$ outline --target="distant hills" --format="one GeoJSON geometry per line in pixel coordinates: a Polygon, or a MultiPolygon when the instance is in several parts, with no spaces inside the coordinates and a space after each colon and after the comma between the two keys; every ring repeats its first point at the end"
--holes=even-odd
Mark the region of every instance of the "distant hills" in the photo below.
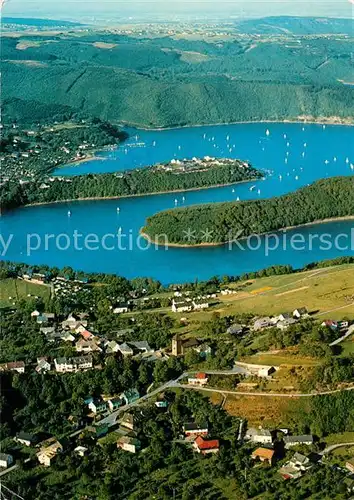
{"type": "Polygon", "coordinates": [[[353,19],[348,19],[317,17],[301,17],[281,16],[279,17],[268,17],[264,18],[243,20],[234,22],[237,30],[242,33],[255,34],[273,34],[277,35],[286,34],[300,35],[313,34],[344,34],[353,35],[353,19]]]}

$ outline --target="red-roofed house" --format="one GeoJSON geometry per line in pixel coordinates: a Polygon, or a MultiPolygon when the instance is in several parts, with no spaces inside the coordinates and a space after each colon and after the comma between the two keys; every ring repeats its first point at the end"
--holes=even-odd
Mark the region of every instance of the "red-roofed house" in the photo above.
{"type": "Polygon", "coordinates": [[[206,374],[204,373],[198,373],[193,377],[188,378],[188,384],[193,385],[206,385],[208,381],[208,378],[206,374]]]}
{"type": "Polygon", "coordinates": [[[94,335],[90,332],[88,330],[84,329],[85,330],[80,331],[80,334],[84,340],[92,340],[94,337],[94,335]]]}
{"type": "Polygon", "coordinates": [[[199,454],[200,453],[205,454],[214,453],[218,453],[219,449],[219,440],[209,440],[205,439],[201,436],[198,436],[195,440],[193,444],[193,446],[199,454]]]}
{"type": "Polygon", "coordinates": [[[255,460],[259,460],[262,462],[268,462],[270,466],[271,465],[273,464],[275,452],[273,450],[265,448],[257,448],[252,454],[252,459],[255,460]]]}
{"type": "Polygon", "coordinates": [[[326,320],[322,322],[321,326],[331,328],[333,330],[337,330],[338,328],[338,322],[333,320],[326,320]]]}

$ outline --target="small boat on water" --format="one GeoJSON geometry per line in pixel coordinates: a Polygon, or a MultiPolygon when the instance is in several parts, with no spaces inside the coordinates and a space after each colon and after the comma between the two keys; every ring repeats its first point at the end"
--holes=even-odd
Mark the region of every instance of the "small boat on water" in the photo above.
{"type": "Polygon", "coordinates": [[[326,125],[323,125],[322,129],[323,128],[324,131],[326,129],[326,125]]]}
{"type": "Polygon", "coordinates": [[[288,158],[285,158],[285,164],[289,163],[288,162],[288,158]]]}
{"type": "Polygon", "coordinates": [[[72,213],[69,209],[67,213],[68,217],[71,217],[72,213]]]}
{"type": "Polygon", "coordinates": [[[334,157],[333,160],[335,162],[337,162],[337,157],[334,157]]]}
{"type": "Polygon", "coordinates": [[[329,164],[329,160],[325,160],[325,162],[324,162],[326,165],[329,164]]]}
{"type": "Polygon", "coordinates": [[[153,141],[152,146],[155,147],[156,145],[156,141],[153,141]]]}
{"type": "Polygon", "coordinates": [[[346,164],[349,164],[349,158],[347,157],[345,161],[346,164]]]}
{"type": "Polygon", "coordinates": [[[206,133],[203,134],[203,139],[206,139],[206,133]]]}
{"type": "Polygon", "coordinates": [[[181,150],[181,146],[179,144],[178,149],[179,150],[181,150]]]}
{"type": "Polygon", "coordinates": [[[351,171],[352,170],[354,170],[354,165],[352,164],[350,164],[351,171]]]}
{"type": "Polygon", "coordinates": [[[279,180],[282,180],[282,175],[279,175],[279,180]]]}
{"type": "Polygon", "coordinates": [[[258,188],[257,194],[260,195],[261,194],[261,190],[259,189],[258,188]]]}
{"type": "Polygon", "coordinates": [[[227,142],[228,140],[229,142],[230,137],[228,134],[226,137],[227,142]]]}
{"type": "Polygon", "coordinates": [[[182,200],[184,203],[185,201],[185,197],[183,195],[182,200]]]}
{"type": "Polygon", "coordinates": [[[118,214],[120,212],[120,208],[118,206],[116,210],[117,212],[118,214]]]}
{"type": "Polygon", "coordinates": [[[302,157],[305,157],[305,152],[302,152],[302,157]]]}
{"type": "Polygon", "coordinates": [[[287,147],[290,147],[290,142],[287,142],[287,147]]]}
{"type": "Polygon", "coordinates": [[[250,187],[250,191],[253,191],[256,187],[256,185],[254,185],[250,187]]]}
{"type": "Polygon", "coordinates": [[[266,131],[266,136],[269,137],[270,136],[270,132],[268,128],[266,131]]]}
{"type": "Polygon", "coordinates": [[[284,139],[287,139],[287,135],[285,133],[283,136],[284,139]]]}
{"type": "Polygon", "coordinates": [[[302,127],[302,131],[305,131],[305,127],[302,127]]]}
{"type": "Polygon", "coordinates": [[[295,180],[298,180],[300,178],[297,176],[295,176],[295,180]]]}
{"type": "Polygon", "coordinates": [[[240,201],[240,199],[241,198],[237,197],[236,201],[240,201]]]}
{"type": "Polygon", "coordinates": [[[308,147],[307,146],[307,143],[306,142],[303,144],[304,148],[308,147]]]}
{"type": "Polygon", "coordinates": [[[175,199],[174,202],[176,206],[178,203],[178,199],[175,199]]]}

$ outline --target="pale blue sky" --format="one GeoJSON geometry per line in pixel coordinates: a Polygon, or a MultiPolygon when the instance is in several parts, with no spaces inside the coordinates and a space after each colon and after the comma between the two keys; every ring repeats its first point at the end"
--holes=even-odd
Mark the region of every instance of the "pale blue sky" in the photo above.
{"type": "Polygon", "coordinates": [[[207,17],[236,16],[246,17],[274,15],[293,15],[351,17],[352,13],[352,6],[348,0],[230,0],[99,0],[7,0],[3,14],[28,17],[47,17],[67,19],[95,17],[101,19],[117,19],[129,16],[136,18],[147,16],[169,17],[186,15],[207,17]]]}

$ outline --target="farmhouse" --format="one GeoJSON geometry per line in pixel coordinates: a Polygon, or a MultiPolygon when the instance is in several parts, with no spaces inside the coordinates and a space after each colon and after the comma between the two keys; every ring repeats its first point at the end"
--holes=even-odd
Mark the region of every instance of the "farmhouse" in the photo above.
{"type": "Polygon", "coordinates": [[[203,436],[198,436],[195,440],[193,444],[193,446],[197,452],[203,454],[203,455],[213,453],[218,453],[219,451],[219,440],[207,440],[202,437],[203,436]]]}
{"type": "Polygon", "coordinates": [[[284,442],[285,448],[288,449],[293,446],[300,445],[312,445],[313,443],[313,436],[311,435],[300,435],[296,436],[284,436],[283,440],[284,442]]]}
{"type": "Polygon", "coordinates": [[[188,378],[188,384],[193,385],[197,385],[202,386],[207,384],[208,382],[208,378],[206,374],[204,373],[198,373],[193,377],[188,378]]]}
{"type": "Polygon", "coordinates": [[[251,458],[254,460],[259,460],[262,462],[268,462],[270,466],[271,465],[272,465],[274,461],[274,456],[275,454],[274,450],[272,450],[265,448],[258,448],[252,453],[251,458]]]}
{"type": "Polygon", "coordinates": [[[81,370],[85,370],[93,368],[93,361],[91,356],[80,356],[82,357],[68,358],[58,358],[54,359],[55,368],[58,373],[77,372],[81,370]]]}

